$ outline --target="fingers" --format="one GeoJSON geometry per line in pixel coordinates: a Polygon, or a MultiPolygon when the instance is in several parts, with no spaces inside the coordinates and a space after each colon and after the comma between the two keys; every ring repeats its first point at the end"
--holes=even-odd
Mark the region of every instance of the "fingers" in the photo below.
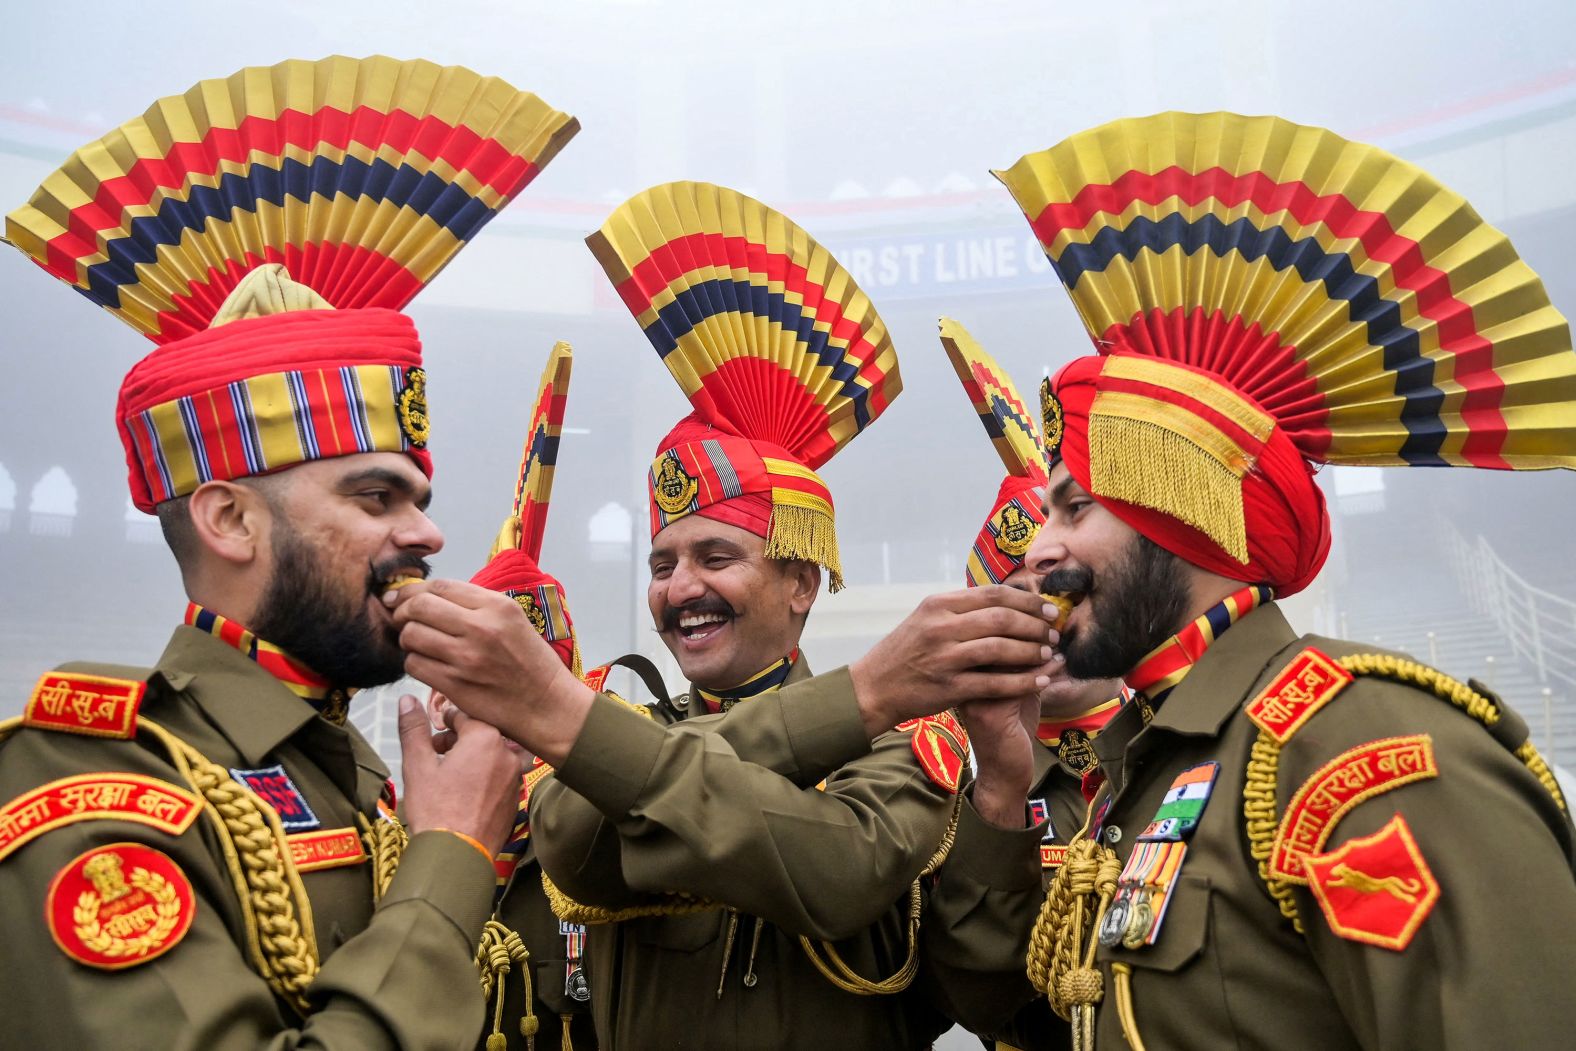
{"type": "Polygon", "coordinates": [[[383,593],[383,600],[389,608],[401,609],[422,597],[437,598],[464,609],[476,609],[484,607],[496,597],[496,593],[467,582],[443,578],[421,581],[383,593]]]}
{"type": "Polygon", "coordinates": [[[414,696],[407,694],[400,696],[397,723],[403,761],[407,770],[413,766],[426,765],[435,755],[431,741],[431,726],[419,703],[414,696]]]}
{"type": "Polygon", "coordinates": [[[955,696],[959,701],[1013,699],[1035,695],[1049,680],[1042,667],[1037,669],[1006,671],[993,669],[964,672],[954,678],[955,696]]]}
{"type": "Polygon", "coordinates": [[[452,750],[457,741],[457,736],[453,730],[444,729],[434,734],[431,739],[431,743],[434,753],[439,756],[445,756],[452,750]]]}
{"type": "Polygon", "coordinates": [[[958,642],[950,651],[948,663],[959,669],[998,667],[1017,669],[1034,669],[1055,662],[1055,655],[1050,646],[1034,642],[996,637],[989,637],[958,642]]]}
{"type": "Polygon", "coordinates": [[[400,629],[399,638],[400,647],[409,655],[421,655],[433,660],[447,664],[460,665],[465,664],[464,641],[454,635],[448,634],[423,623],[409,622],[400,629]]]}
{"type": "Polygon", "coordinates": [[[394,623],[404,626],[419,624],[451,636],[460,636],[471,626],[472,610],[431,593],[409,594],[422,585],[411,585],[395,595],[399,604],[394,609],[394,623]]]}
{"type": "Polygon", "coordinates": [[[948,626],[948,637],[961,640],[1001,637],[1050,644],[1059,641],[1059,636],[1042,617],[1017,610],[998,607],[986,607],[957,614],[948,626]]]}

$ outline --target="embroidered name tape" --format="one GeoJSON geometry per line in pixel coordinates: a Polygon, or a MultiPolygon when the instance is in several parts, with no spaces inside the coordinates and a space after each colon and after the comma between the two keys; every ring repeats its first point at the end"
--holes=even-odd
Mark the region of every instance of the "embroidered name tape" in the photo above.
{"type": "Polygon", "coordinates": [[[139,823],[178,837],[188,829],[202,808],[197,796],[168,783],[137,774],[108,772],[72,776],[53,781],[12,800],[0,810],[0,861],[36,837],[67,824],[90,819],[113,819],[139,823]]]}
{"type": "Polygon", "coordinates": [[[24,710],[23,726],[94,736],[129,739],[135,736],[137,711],[148,687],[143,681],[73,673],[50,672],[40,677],[24,710]]]}
{"type": "Polygon", "coordinates": [[[1373,797],[1414,782],[1439,776],[1430,735],[1422,734],[1378,740],[1346,751],[1320,768],[1295,792],[1276,831],[1269,860],[1270,875],[1287,882],[1304,884],[1308,882],[1304,869],[1305,857],[1321,852],[1338,822],[1357,805],[1373,797]]]}
{"type": "Polygon", "coordinates": [[[195,911],[195,897],[190,882],[174,860],[157,850],[135,843],[116,843],[87,851],[69,862],[52,880],[46,900],[46,918],[56,944],[66,955],[84,965],[107,970],[123,969],[153,960],[172,949],[188,933],[195,911]]]}
{"type": "Polygon", "coordinates": [[[320,822],[303,795],[287,775],[280,763],[272,766],[253,770],[231,768],[232,775],[272,807],[277,813],[284,831],[291,832],[314,830],[320,827],[320,822]]]}
{"type": "Polygon", "coordinates": [[[353,828],[339,828],[287,835],[286,840],[294,866],[302,872],[359,864],[367,857],[361,836],[353,828]]]}
{"type": "Polygon", "coordinates": [[[1244,709],[1248,717],[1277,743],[1284,745],[1308,719],[1353,681],[1353,676],[1323,653],[1310,647],[1300,652],[1244,709]]]}

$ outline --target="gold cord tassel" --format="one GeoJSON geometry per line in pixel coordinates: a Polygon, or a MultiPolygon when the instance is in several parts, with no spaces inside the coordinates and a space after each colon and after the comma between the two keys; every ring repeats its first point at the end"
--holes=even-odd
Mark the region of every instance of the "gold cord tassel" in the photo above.
{"type": "Polygon", "coordinates": [[[834,520],[822,510],[783,503],[775,493],[765,551],[765,557],[779,559],[799,559],[816,562],[828,569],[829,591],[834,593],[841,590],[844,584],[834,520]]]}
{"type": "Polygon", "coordinates": [[[504,1006],[504,982],[510,971],[518,967],[524,990],[524,1013],[520,1022],[520,1031],[526,1040],[527,1051],[534,1051],[539,1022],[534,1013],[534,998],[529,963],[529,954],[520,936],[496,919],[489,919],[485,924],[474,961],[478,969],[484,999],[492,999],[494,1004],[492,1030],[485,1043],[486,1051],[507,1051],[507,1039],[502,1030],[502,1018],[504,1006]]]}
{"type": "Polygon", "coordinates": [[[1103,977],[1093,962],[1098,945],[1095,935],[1114,896],[1122,864],[1113,852],[1097,844],[1089,834],[1095,804],[1091,801],[1089,815],[1069,847],[1067,857],[1053,879],[1031,935],[1026,962],[1027,977],[1033,986],[1045,995],[1056,1015],[1073,1023],[1073,1051],[1092,1051],[1094,1034],[1094,1006],[1103,999],[1103,977]]]}
{"type": "Polygon", "coordinates": [[[371,820],[359,813],[356,818],[361,829],[361,835],[371,860],[373,883],[373,899],[375,904],[380,902],[387,892],[409,840],[409,835],[402,823],[396,820],[371,820]]]}

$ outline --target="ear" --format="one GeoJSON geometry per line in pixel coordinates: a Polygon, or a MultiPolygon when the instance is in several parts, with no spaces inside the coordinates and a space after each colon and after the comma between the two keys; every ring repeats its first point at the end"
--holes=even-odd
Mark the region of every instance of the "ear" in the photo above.
{"type": "Polygon", "coordinates": [[[786,566],[791,587],[790,596],[790,609],[794,615],[801,618],[807,615],[819,593],[822,578],[820,566],[812,561],[804,560],[795,560],[786,566]]]}
{"type": "Polygon", "coordinates": [[[195,536],[203,552],[238,567],[252,563],[266,550],[272,521],[270,510],[261,493],[250,487],[227,481],[210,481],[200,486],[190,495],[189,511],[195,536]]]}
{"type": "Polygon", "coordinates": [[[436,690],[431,690],[428,701],[428,713],[433,732],[438,733],[448,729],[447,716],[446,711],[452,704],[445,695],[436,690]]]}

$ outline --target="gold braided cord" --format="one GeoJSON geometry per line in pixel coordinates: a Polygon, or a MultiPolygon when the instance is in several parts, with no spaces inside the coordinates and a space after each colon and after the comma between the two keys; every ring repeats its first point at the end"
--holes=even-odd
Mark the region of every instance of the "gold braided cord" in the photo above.
{"type": "Polygon", "coordinates": [[[582,904],[571,898],[555,885],[544,871],[542,875],[542,885],[552,911],[561,921],[594,925],[620,922],[644,917],[685,915],[723,908],[722,904],[681,892],[674,892],[656,896],[648,903],[617,909],[582,904]]]}
{"type": "Polygon", "coordinates": [[[505,999],[504,982],[512,970],[518,970],[522,978],[524,993],[524,1014],[520,1021],[520,1031],[527,1041],[527,1051],[534,1051],[539,1022],[534,1012],[534,997],[528,951],[519,934],[493,917],[485,923],[474,961],[478,969],[484,1000],[494,999],[492,1030],[485,1040],[486,1051],[507,1051],[507,1038],[502,1031],[502,1017],[505,999]]]}
{"type": "MultiPolygon", "coordinates": [[[[1501,717],[1497,705],[1474,689],[1430,667],[1408,659],[1386,654],[1360,654],[1337,659],[1337,663],[1355,675],[1381,678],[1415,687],[1450,702],[1488,727],[1496,725],[1501,717]]],[[[1565,799],[1550,768],[1530,740],[1515,749],[1514,753],[1552,796],[1562,812],[1567,809],[1565,799]]]]}
{"type": "Polygon", "coordinates": [[[402,822],[391,818],[368,819],[365,815],[357,814],[357,820],[361,830],[361,836],[371,861],[374,904],[379,903],[386,894],[409,841],[409,834],[402,822]]]}
{"type": "Polygon", "coordinates": [[[285,834],[276,812],[230,776],[229,772],[151,720],[139,719],[139,732],[149,732],[163,744],[177,770],[206,801],[205,811],[217,833],[243,914],[249,948],[257,970],[274,991],[304,1015],[310,1011],[305,992],[317,975],[319,964],[310,902],[287,848],[285,834]]]}
{"type": "MultiPolygon", "coordinates": [[[[1254,744],[1247,768],[1244,801],[1245,826],[1252,856],[1257,862],[1261,880],[1284,914],[1300,934],[1304,931],[1290,884],[1270,875],[1269,860],[1280,819],[1277,804],[1280,745],[1261,729],[1254,744]]],[[[1502,718],[1497,703],[1467,685],[1427,665],[1391,654],[1365,653],[1336,658],[1336,663],[1355,676],[1378,678],[1409,686],[1448,702],[1490,729],[1502,718]]],[[[1563,813],[1567,804],[1554,775],[1530,739],[1516,748],[1513,753],[1545,788],[1563,813]]]]}
{"type": "Polygon", "coordinates": [[[1025,969],[1031,985],[1044,994],[1056,1015],[1074,1023],[1075,1046],[1092,1047],[1092,1007],[1103,998],[1103,980],[1093,961],[1098,942],[1095,934],[1115,894],[1121,863],[1114,852],[1096,842],[1091,833],[1096,802],[1103,796],[1097,795],[1087,808],[1085,822],[1071,840],[1066,857],[1053,878],[1030,936],[1025,969]]]}
{"type": "MultiPolygon", "coordinates": [[[[1138,1031],[1133,1003],[1132,982],[1132,968],[1128,963],[1116,962],[1111,965],[1115,981],[1115,999],[1118,1016],[1124,1037],[1132,1051],[1147,1051],[1138,1031]]],[[[1089,1040],[1092,1046],[1092,1034],[1089,1040]]]]}
{"type": "Polygon", "coordinates": [[[1298,933],[1305,933],[1290,885],[1272,876],[1269,867],[1275,834],[1280,821],[1277,803],[1280,745],[1265,732],[1260,731],[1253,745],[1246,772],[1243,803],[1246,833],[1252,858],[1256,861],[1260,878],[1284,915],[1298,933]]]}
{"type": "Polygon", "coordinates": [[[961,794],[956,794],[942,839],[914,882],[910,885],[907,924],[907,954],[904,962],[896,972],[884,979],[871,980],[857,974],[840,955],[832,942],[823,940],[819,943],[827,958],[823,960],[814,942],[804,935],[798,936],[801,947],[819,973],[840,990],[857,995],[888,995],[901,992],[912,983],[918,968],[918,942],[923,906],[922,881],[937,871],[948,856],[955,840],[962,800],[961,794]]]}

